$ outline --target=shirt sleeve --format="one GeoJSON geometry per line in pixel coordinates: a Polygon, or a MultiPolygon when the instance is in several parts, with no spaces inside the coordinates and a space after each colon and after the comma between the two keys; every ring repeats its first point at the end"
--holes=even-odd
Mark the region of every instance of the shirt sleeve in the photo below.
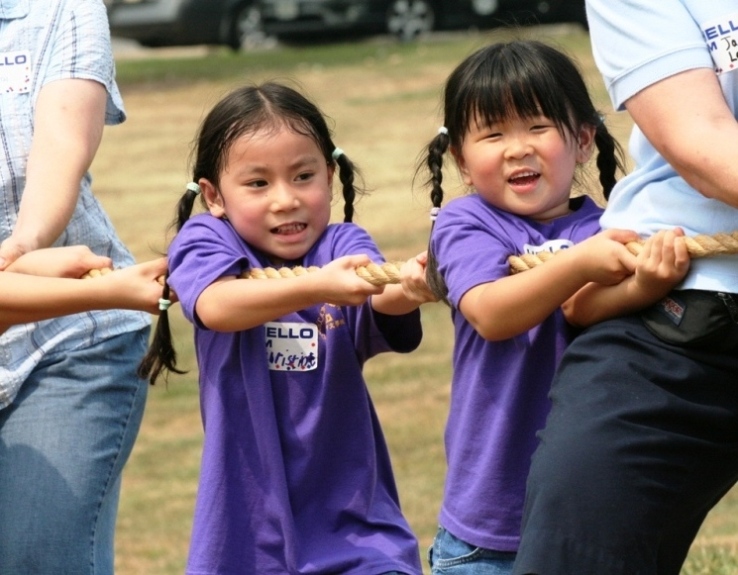
{"type": "Polygon", "coordinates": [[[83,79],[97,81],[105,87],[107,92],[106,123],[110,125],[123,122],[126,117],[121,95],[115,80],[115,67],[106,9],[104,3],[96,0],[72,0],[66,2],[56,27],[52,60],[44,78],[44,84],[55,80],[72,79],[83,79]]]}
{"type": "Polygon", "coordinates": [[[220,277],[237,276],[252,266],[243,244],[229,225],[221,220],[205,215],[190,219],[175,237],[169,249],[168,258],[170,272],[168,283],[176,293],[185,316],[193,324],[204,327],[196,316],[195,307],[200,294],[220,277]]]}
{"type": "Polygon", "coordinates": [[[475,286],[490,282],[509,275],[508,257],[520,251],[509,235],[502,232],[504,223],[500,222],[492,211],[482,206],[481,202],[473,202],[472,197],[464,197],[452,201],[439,215],[431,236],[431,248],[438,264],[438,269],[448,289],[448,297],[451,304],[456,308],[464,294],[475,286]]]}
{"type": "Polygon", "coordinates": [[[678,0],[586,0],[587,15],[594,59],[602,75],[614,106],[618,110],[623,110],[625,101],[648,86],[675,74],[691,69],[713,66],[712,62],[700,29],[683,3],[678,0]]]}

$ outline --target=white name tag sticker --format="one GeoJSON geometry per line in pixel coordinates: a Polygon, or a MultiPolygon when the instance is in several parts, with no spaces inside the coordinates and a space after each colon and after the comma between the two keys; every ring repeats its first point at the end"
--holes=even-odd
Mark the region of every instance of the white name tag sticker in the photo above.
{"type": "Polygon", "coordinates": [[[554,253],[560,250],[569,248],[574,245],[572,241],[567,239],[558,239],[554,240],[550,240],[539,246],[535,246],[530,244],[524,244],[524,254],[536,255],[542,252],[548,251],[546,252],[554,253]]]}
{"type": "Polygon", "coordinates": [[[738,69],[738,11],[702,25],[702,32],[715,65],[715,70],[718,75],[738,69]]]}
{"type": "Polygon", "coordinates": [[[306,371],[315,370],[318,365],[318,326],[314,324],[290,322],[266,322],[265,327],[265,344],[269,369],[276,371],[306,371]]]}
{"type": "Polygon", "coordinates": [[[10,52],[0,53],[0,93],[28,93],[30,89],[31,79],[31,60],[29,51],[20,51],[18,52],[10,52]]]}

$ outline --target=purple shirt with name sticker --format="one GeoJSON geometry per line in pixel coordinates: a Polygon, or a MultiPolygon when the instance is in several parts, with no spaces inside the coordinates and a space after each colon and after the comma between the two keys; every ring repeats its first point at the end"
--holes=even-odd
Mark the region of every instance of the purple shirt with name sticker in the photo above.
{"type": "Polygon", "coordinates": [[[547,396],[555,368],[571,335],[560,309],[538,326],[511,339],[494,342],[484,341],[458,310],[459,301],[470,288],[509,276],[508,256],[545,249],[557,250],[577,243],[599,232],[598,218],[602,212],[591,199],[584,196],[582,205],[571,214],[546,223],[541,223],[496,209],[475,194],[453,200],[441,210],[432,234],[431,243],[439,264],[439,270],[448,287],[455,333],[450,411],[445,432],[445,443],[448,468],[440,517],[440,524],[457,537],[475,546],[502,551],[516,551],[519,543],[525,485],[531,457],[537,443],[536,432],[543,427],[550,404],[547,396]]]}
{"type": "MultiPolygon", "coordinates": [[[[270,265],[265,256],[245,243],[228,223],[205,214],[192,217],[177,235],[169,251],[171,273],[170,284],[179,296],[185,316],[195,324],[195,338],[200,377],[201,409],[205,433],[201,471],[187,571],[188,575],[241,574],[376,574],[395,570],[410,574],[421,574],[418,544],[400,510],[387,447],[362,374],[362,366],[368,358],[392,348],[379,329],[370,303],[350,308],[322,303],[255,328],[229,334],[205,329],[195,315],[195,304],[201,292],[220,277],[238,275],[250,268],[262,268],[270,265]]],[[[374,261],[384,261],[368,233],[352,223],[330,225],[300,264],[322,266],[343,255],[366,254],[374,261]]],[[[388,319],[404,332],[413,349],[420,343],[421,332],[418,312],[388,319]]]]}

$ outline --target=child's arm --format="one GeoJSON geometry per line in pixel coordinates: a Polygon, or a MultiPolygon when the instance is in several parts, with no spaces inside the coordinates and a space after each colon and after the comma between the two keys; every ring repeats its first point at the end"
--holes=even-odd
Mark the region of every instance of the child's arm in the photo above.
{"type": "Polygon", "coordinates": [[[476,286],[464,294],[459,303],[459,310],[482,337],[491,341],[508,339],[526,331],[539,324],[586,284],[593,282],[607,285],[616,284],[632,274],[635,268],[636,257],[628,251],[624,244],[637,239],[635,232],[621,230],[610,230],[600,233],[570,248],[563,250],[547,262],[528,271],[476,286]]]}
{"type": "Polygon", "coordinates": [[[685,277],[689,269],[690,259],[681,229],[659,232],[646,241],[641,252],[637,257],[635,273],[617,285],[609,286],[594,283],[586,285],[562,305],[565,316],[572,325],[584,327],[608,318],[642,309],[662,298],[685,277]]]}
{"type": "MultiPolygon", "coordinates": [[[[0,272],[0,332],[15,324],[44,320],[64,315],[99,309],[112,309],[116,308],[158,312],[158,301],[163,290],[157,279],[166,271],[166,258],[156,260],[121,269],[100,277],[85,280],[65,278],[37,277],[10,271],[0,272]]],[[[70,254],[61,252],[69,248],[52,248],[29,253],[16,260],[13,265],[23,269],[22,260],[36,252],[32,268],[43,260],[39,252],[59,253],[62,260],[70,254]]],[[[84,258],[80,261],[97,261],[93,253],[93,259],[84,258]]],[[[50,267],[41,267],[43,271],[49,272],[50,267]]]]}
{"type": "Polygon", "coordinates": [[[364,255],[341,257],[314,272],[295,277],[270,280],[240,279],[233,277],[222,278],[210,285],[200,294],[195,305],[195,310],[200,321],[209,329],[225,332],[247,330],[293,312],[324,302],[339,305],[359,305],[365,302],[370,296],[383,293],[385,286],[375,286],[356,275],[356,268],[370,264],[370,259],[364,255]]]}
{"type": "Polygon", "coordinates": [[[95,255],[86,245],[71,246],[40,249],[28,252],[21,256],[7,267],[6,271],[22,274],[51,277],[79,278],[91,269],[111,268],[113,262],[109,257],[95,255]]]}
{"type": "Polygon", "coordinates": [[[372,297],[372,306],[375,311],[389,315],[402,315],[412,312],[424,303],[439,301],[428,288],[426,276],[427,252],[423,252],[408,260],[400,268],[401,284],[394,284],[386,286],[384,292],[372,297]]]}

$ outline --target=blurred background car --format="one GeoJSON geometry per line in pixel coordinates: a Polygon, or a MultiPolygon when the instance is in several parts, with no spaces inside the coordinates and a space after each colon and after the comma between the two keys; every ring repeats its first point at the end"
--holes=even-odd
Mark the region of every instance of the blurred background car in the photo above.
{"type": "Polygon", "coordinates": [[[409,41],[434,30],[453,29],[468,27],[488,27],[507,24],[529,24],[555,22],[578,22],[586,25],[584,0],[258,0],[264,33],[282,38],[325,34],[331,32],[388,33],[404,41],[409,41]]]}
{"type": "Polygon", "coordinates": [[[224,45],[236,50],[260,45],[265,39],[261,24],[260,9],[255,0],[106,0],[111,36],[135,40],[148,47],[198,45],[199,44],[224,45]]]}
{"type": "Polygon", "coordinates": [[[235,50],[255,48],[266,45],[275,38],[286,40],[326,41],[331,38],[375,34],[389,34],[403,41],[411,41],[431,31],[470,28],[486,28],[502,25],[522,25],[557,22],[578,22],[586,25],[584,0],[106,0],[112,36],[134,40],[147,47],[200,45],[225,45],[235,50]]]}

